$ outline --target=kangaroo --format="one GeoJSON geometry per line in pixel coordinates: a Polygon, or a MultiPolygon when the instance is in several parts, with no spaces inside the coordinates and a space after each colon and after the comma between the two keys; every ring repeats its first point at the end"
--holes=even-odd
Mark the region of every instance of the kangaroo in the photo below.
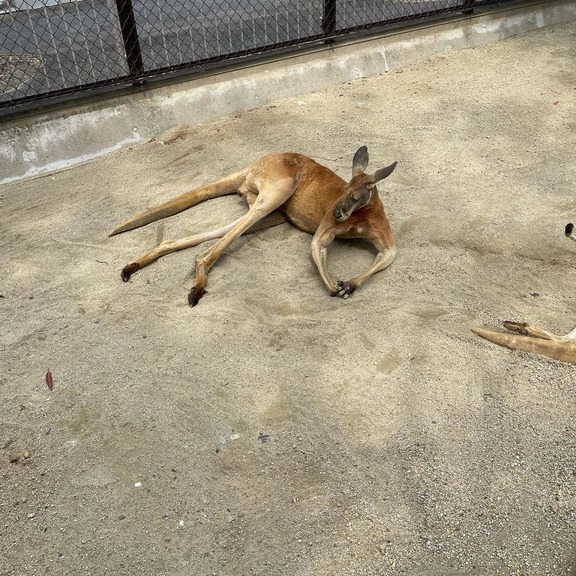
{"type": "Polygon", "coordinates": [[[395,170],[396,162],[369,175],[365,173],[369,159],[367,147],[362,145],[354,155],[352,163],[352,179],[347,182],[328,168],[305,156],[295,153],[271,154],[258,159],[250,166],[223,178],[187,192],[176,198],[142,213],[122,223],[109,232],[109,236],[137,228],[183,211],[208,199],[235,193],[246,199],[249,209],[246,214],[234,221],[214,230],[175,240],[165,240],[154,249],[124,267],[120,275],[126,283],[134,273],[166,254],[201,244],[209,240],[219,239],[197,256],[195,270],[195,283],[188,296],[188,303],[194,307],[205,294],[209,271],[232,242],[245,233],[263,229],[288,221],[303,231],[312,234],[312,256],[330,296],[348,298],[369,277],[389,266],[395,258],[396,248],[394,237],[375,184],[387,177],[395,170]],[[332,281],[326,270],[327,247],[336,238],[359,238],[371,241],[378,251],[372,264],[361,274],[347,281],[332,281]]]}
{"type": "MultiPolygon", "coordinates": [[[[566,335],[556,335],[541,328],[525,323],[506,321],[502,325],[514,334],[487,330],[482,328],[472,328],[473,332],[482,337],[497,344],[513,349],[541,354],[567,363],[576,364],[576,327],[566,335]]],[[[576,242],[576,237],[573,233],[574,225],[570,223],[565,226],[565,236],[576,242]]]]}

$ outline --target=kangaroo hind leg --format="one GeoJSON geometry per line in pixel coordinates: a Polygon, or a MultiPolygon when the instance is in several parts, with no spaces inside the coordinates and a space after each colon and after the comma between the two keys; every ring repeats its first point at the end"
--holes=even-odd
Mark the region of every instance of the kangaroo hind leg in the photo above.
{"type": "MultiPolygon", "coordinates": [[[[124,267],[121,273],[121,277],[123,281],[127,282],[134,273],[150,264],[161,257],[171,253],[199,245],[207,241],[217,239],[223,236],[243,219],[239,217],[237,220],[216,229],[175,240],[169,239],[165,240],[155,248],[124,267]]],[[[280,213],[274,212],[250,228],[247,233],[251,233],[271,227],[286,222],[286,218],[280,213]]]]}
{"type": "Polygon", "coordinates": [[[280,223],[277,216],[273,213],[291,197],[297,187],[294,178],[286,177],[261,186],[257,195],[249,198],[250,208],[247,214],[234,223],[231,229],[219,240],[198,256],[196,263],[196,273],[195,284],[188,297],[189,304],[194,307],[205,293],[205,288],[207,284],[209,271],[224,252],[236,239],[257,225],[265,218],[270,215],[276,223],[280,223]]]}
{"type": "Polygon", "coordinates": [[[121,273],[122,280],[126,282],[130,279],[131,275],[165,255],[191,247],[196,246],[204,242],[221,237],[229,231],[240,219],[214,230],[197,234],[176,240],[168,239],[163,241],[155,248],[124,267],[121,273]]]}

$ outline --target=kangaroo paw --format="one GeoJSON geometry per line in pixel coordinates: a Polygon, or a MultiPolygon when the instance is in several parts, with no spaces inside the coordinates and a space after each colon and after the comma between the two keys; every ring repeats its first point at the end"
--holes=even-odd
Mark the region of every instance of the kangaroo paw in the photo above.
{"type": "Polygon", "coordinates": [[[524,322],[520,323],[511,321],[503,321],[503,326],[507,329],[511,331],[524,335],[530,335],[528,328],[528,324],[524,322]]]}
{"type": "Polygon", "coordinates": [[[337,283],[336,293],[335,295],[340,297],[346,299],[353,294],[357,286],[349,281],[344,281],[338,280],[337,283]]]}

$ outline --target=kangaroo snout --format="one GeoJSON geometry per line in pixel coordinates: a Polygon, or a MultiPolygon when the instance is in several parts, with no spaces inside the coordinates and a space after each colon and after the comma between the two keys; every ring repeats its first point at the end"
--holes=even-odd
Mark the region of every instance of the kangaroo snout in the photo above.
{"type": "Polygon", "coordinates": [[[342,207],[341,206],[337,206],[333,211],[333,217],[338,221],[344,221],[349,217],[349,213],[342,207]]]}

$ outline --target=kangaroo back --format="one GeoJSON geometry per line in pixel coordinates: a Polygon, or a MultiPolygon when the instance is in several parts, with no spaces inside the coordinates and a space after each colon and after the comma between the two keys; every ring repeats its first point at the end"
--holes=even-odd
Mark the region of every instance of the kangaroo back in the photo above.
{"type": "Polygon", "coordinates": [[[174,215],[206,200],[230,194],[236,193],[248,174],[249,168],[246,168],[240,171],[216,181],[194,189],[160,205],[152,208],[123,222],[109,232],[107,236],[112,236],[123,232],[137,228],[158,220],[174,215]]]}

